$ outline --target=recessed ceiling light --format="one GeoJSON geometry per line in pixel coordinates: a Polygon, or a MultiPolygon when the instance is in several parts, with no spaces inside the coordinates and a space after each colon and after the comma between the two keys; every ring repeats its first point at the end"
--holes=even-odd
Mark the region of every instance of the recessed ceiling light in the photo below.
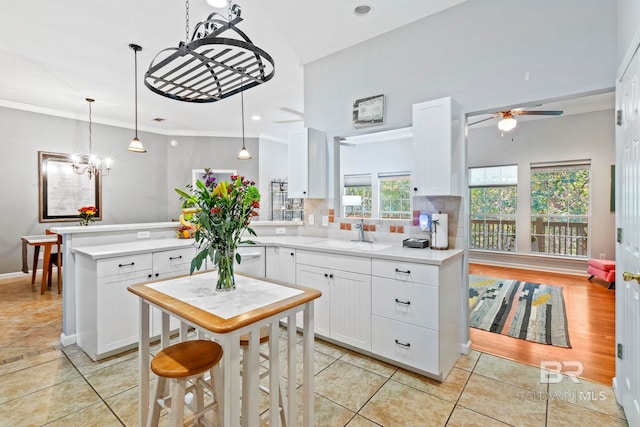
{"type": "Polygon", "coordinates": [[[364,4],[360,5],[359,5],[354,8],[354,13],[356,16],[363,17],[369,15],[373,12],[373,8],[371,6],[364,4]]]}
{"type": "Polygon", "coordinates": [[[258,115],[252,115],[251,118],[256,121],[262,120],[260,119],[262,118],[258,115]]]}
{"type": "Polygon", "coordinates": [[[218,8],[222,8],[227,6],[227,0],[207,0],[207,3],[213,7],[218,8]]]}

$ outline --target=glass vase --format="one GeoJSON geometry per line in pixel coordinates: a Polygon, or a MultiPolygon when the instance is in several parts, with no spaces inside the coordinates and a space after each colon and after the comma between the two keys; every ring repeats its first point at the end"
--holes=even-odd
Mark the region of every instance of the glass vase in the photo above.
{"type": "Polygon", "coordinates": [[[236,290],[234,275],[234,261],[236,248],[231,246],[227,247],[223,247],[216,248],[216,253],[215,257],[217,265],[218,274],[216,286],[216,291],[222,292],[236,290]]]}

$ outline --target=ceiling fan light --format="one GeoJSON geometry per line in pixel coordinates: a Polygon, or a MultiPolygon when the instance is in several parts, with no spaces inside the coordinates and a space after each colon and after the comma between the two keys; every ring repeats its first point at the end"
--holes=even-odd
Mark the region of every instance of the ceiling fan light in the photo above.
{"type": "Polygon", "coordinates": [[[517,126],[517,122],[514,118],[510,117],[509,118],[505,118],[501,120],[498,124],[498,128],[502,131],[507,132],[512,130],[517,126]]]}
{"type": "Polygon", "coordinates": [[[146,149],[143,146],[140,140],[136,137],[134,137],[130,144],[128,148],[129,151],[137,153],[146,153],[146,149]]]}

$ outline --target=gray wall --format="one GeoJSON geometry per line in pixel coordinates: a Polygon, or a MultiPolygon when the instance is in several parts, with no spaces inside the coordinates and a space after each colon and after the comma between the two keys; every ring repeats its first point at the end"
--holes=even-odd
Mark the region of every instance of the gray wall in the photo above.
{"type": "Polygon", "coordinates": [[[228,170],[236,170],[238,174],[257,182],[259,177],[258,144],[258,138],[245,138],[245,145],[252,156],[252,160],[238,160],[237,155],[242,146],[241,138],[222,137],[180,136],[167,138],[166,150],[167,158],[166,176],[167,183],[166,190],[166,198],[168,202],[166,214],[168,219],[177,219],[180,214],[180,201],[174,189],[178,188],[185,189],[187,184],[191,184],[191,169],[202,169],[206,168],[228,170]],[[169,142],[173,139],[178,143],[174,148],[169,142]]]}
{"type": "Polygon", "coordinates": [[[305,65],[304,73],[305,95],[305,125],[327,131],[329,141],[336,135],[345,136],[374,131],[370,128],[356,131],[351,124],[351,104],[355,99],[380,94],[386,95],[386,123],[374,130],[391,129],[411,125],[411,104],[451,95],[468,113],[532,101],[542,100],[613,87],[616,67],[616,3],[609,0],[502,0],[472,0],[355,46],[305,65]],[[525,71],[529,71],[529,81],[525,80],[525,71]]]}
{"type": "MultiPolygon", "coordinates": [[[[115,160],[111,173],[102,179],[102,221],[97,224],[117,224],[167,221],[179,217],[180,203],[174,187],[184,188],[191,180],[191,169],[206,168],[233,169],[258,182],[258,139],[247,138],[246,144],[255,159],[241,162],[235,158],[242,144],[240,138],[172,137],[139,131],[139,136],[148,152],[144,154],[132,153],[126,150],[133,136],[133,130],[99,124],[93,121],[93,152],[111,156],[115,160]],[[169,144],[170,139],[178,140],[178,147],[169,144]]],[[[43,234],[49,227],[76,225],[80,222],[38,223],[38,151],[68,153],[88,153],[88,122],[0,107],[0,133],[2,140],[3,154],[0,158],[3,182],[0,188],[0,218],[0,274],[21,271],[21,236],[43,234]]],[[[31,254],[29,250],[29,264],[31,268],[31,254]]]]}
{"type": "Polygon", "coordinates": [[[517,164],[519,176],[518,189],[518,202],[519,210],[517,220],[519,230],[517,244],[518,253],[529,253],[529,242],[530,168],[531,162],[541,162],[584,159],[591,159],[591,215],[590,232],[592,257],[597,258],[603,252],[609,259],[613,259],[615,252],[615,214],[610,211],[610,166],[615,163],[615,140],[613,111],[601,111],[590,113],[564,116],[548,119],[520,122],[514,131],[501,137],[498,129],[494,126],[478,128],[470,128],[468,136],[468,161],[470,167],[517,164]]]}
{"type": "Polygon", "coordinates": [[[640,2],[637,0],[617,0],[618,12],[617,54],[617,60],[616,64],[620,63],[626,53],[627,49],[632,41],[633,37],[640,32],[640,2]]]}

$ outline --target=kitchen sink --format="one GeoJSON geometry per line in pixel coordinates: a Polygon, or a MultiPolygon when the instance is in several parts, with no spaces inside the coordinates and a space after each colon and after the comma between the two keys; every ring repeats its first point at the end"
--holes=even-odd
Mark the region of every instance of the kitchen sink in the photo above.
{"type": "Polygon", "coordinates": [[[385,249],[391,247],[391,245],[387,245],[370,242],[353,241],[339,240],[326,240],[312,244],[315,246],[330,248],[341,249],[353,250],[374,251],[385,249]]]}

